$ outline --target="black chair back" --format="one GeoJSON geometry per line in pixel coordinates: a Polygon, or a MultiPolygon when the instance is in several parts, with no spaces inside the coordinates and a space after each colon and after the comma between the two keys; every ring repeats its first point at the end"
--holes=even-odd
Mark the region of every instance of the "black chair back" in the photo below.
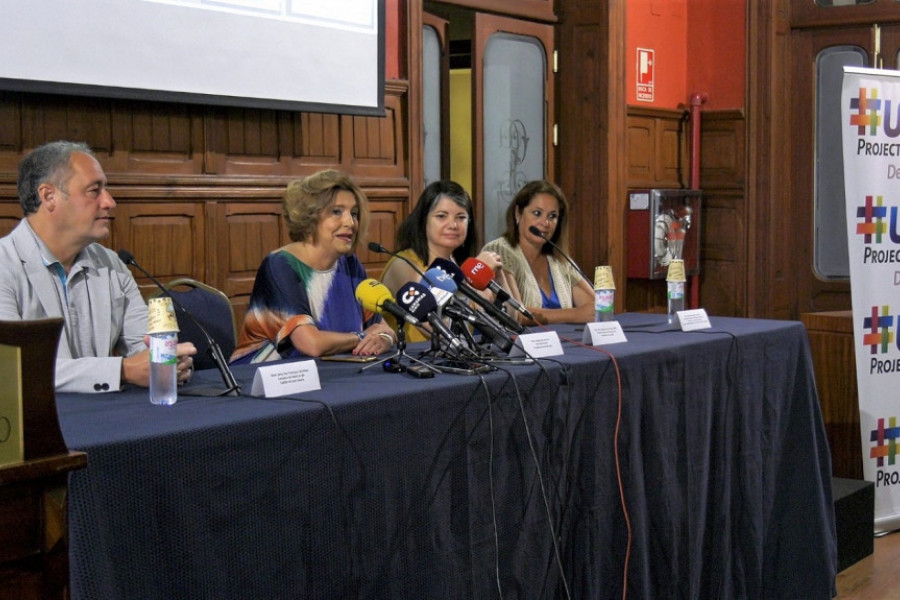
{"type": "MultiPolygon", "coordinates": [[[[204,326],[211,337],[218,343],[226,360],[230,358],[236,344],[236,332],[233,308],[228,298],[223,292],[197,281],[189,279],[178,279],[167,284],[166,288],[178,304],[182,305],[192,316],[204,326]]],[[[194,366],[197,370],[217,368],[209,352],[209,346],[206,337],[193,320],[176,308],[176,313],[179,329],[179,341],[191,341],[198,351],[194,358],[194,366]]]]}

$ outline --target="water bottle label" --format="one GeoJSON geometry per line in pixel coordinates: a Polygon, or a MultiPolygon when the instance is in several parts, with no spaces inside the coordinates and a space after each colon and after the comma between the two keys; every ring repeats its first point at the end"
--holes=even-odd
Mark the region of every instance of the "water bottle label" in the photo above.
{"type": "Polygon", "coordinates": [[[599,289],[595,291],[595,312],[609,312],[613,311],[614,305],[614,290],[608,289],[599,289]]]}
{"type": "Polygon", "coordinates": [[[176,353],[177,343],[177,335],[173,334],[162,334],[160,335],[154,335],[150,336],[150,362],[157,364],[169,364],[173,365],[177,363],[177,357],[176,353]]]}
{"type": "Polygon", "coordinates": [[[668,291],[668,298],[671,300],[678,300],[684,298],[685,288],[684,282],[674,282],[670,281],[667,285],[668,291]]]}

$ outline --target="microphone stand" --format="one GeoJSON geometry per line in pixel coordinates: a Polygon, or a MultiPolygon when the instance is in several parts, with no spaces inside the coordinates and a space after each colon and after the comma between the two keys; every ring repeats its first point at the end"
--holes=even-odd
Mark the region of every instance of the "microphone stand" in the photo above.
{"type": "Polygon", "coordinates": [[[472,350],[477,350],[479,346],[472,333],[464,322],[460,322],[457,320],[453,320],[451,324],[451,330],[458,335],[464,338],[472,350]]]}
{"type": "Polygon", "coordinates": [[[569,255],[564,252],[561,248],[549,239],[535,226],[531,226],[529,230],[532,234],[536,235],[552,246],[572,266],[588,284],[593,290],[594,282],[588,278],[569,255]]]}
{"type": "Polygon", "coordinates": [[[396,359],[397,367],[397,372],[403,372],[407,370],[407,365],[403,364],[402,359],[405,358],[437,373],[441,372],[434,367],[408,354],[405,349],[407,345],[404,328],[402,324],[398,324],[397,331],[397,350],[392,354],[360,368],[358,372],[362,372],[370,368],[378,365],[382,365],[388,361],[396,359]]]}
{"type": "Polygon", "coordinates": [[[240,388],[228,366],[227,362],[218,343],[214,340],[203,326],[157,279],[141,266],[137,262],[131,254],[120,249],[120,257],[125,263],[138,269],[144,274],[162,291],[163,295],[169,297],[177,308],[194,323],[204,336],[208,345],[208,353],[219,371],[226,388],[222,390],[203,388],[188,389],[178,391],[184,395],[213,396],[239,396],[240,388]]]}
{"type": "Polygon", "coordinates": [[[484,311],[486,315],[494,318],[502,326],[516,334],[522,333],[525,327],[502,309],[502,307],[497,307],[490,301],[480,295],[476,289],[466,282],[460,282],[458,289],[484,311]]]}
{"type": "Polygon", "coordinates": [[[452,318],[451,327],[452,332],[463,337],[466,343],[459,348],[472,354],[467,357],[459,353],[452,353],[450,346],[441,346],[441,337],[437,331],[432,332],[430,349],[419,356],[424,357],[428,356],[434,362],[428,367],[437,372],[468,375],[490,372],[491,366],[483,363],[489,358],[484,355],[483,349],[476,341],[465,321],[452,318]]]}
{"type": "Polygon", "coordinates": [[[414,270],[422,279],[426,283],[430,286],[434,284],[423,271],[408,258],[399,254],[398,252],[392,252],[382,245],[376,242],[369,242],[368,249],[373,252],[387,254],[394,258],[398,259],[404,262],[414,270]]]}

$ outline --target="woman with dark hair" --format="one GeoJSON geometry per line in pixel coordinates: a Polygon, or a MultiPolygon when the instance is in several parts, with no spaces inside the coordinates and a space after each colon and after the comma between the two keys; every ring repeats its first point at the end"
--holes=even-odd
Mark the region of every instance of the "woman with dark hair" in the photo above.
{"type": "MultiPolygon", "coordinates": [[[[446,179],[429,184],[421,194],[414,209],[400,225],[397,235],[397,254],[411,262],[423,273],[435,259],[442,258],[459,264],[473,255],[478,248],[472,201],[467,191],[457,183],[446,179]]],[[[402,286],[410,281],[419,282],[422,276],[402,258],[392,257],[383,270],[381,280],[395,295],[402,286]]],[[[494,270],[497,281],[501,286],[505,286],[500,256],[493,252],[484,252],[477,257],[494,270]]],[[[411,326],[406,327],[408,341],[421,341],[428,338],[425,334],[411,326]]]]}
{"type": "Polygon", "coordinates": [[[238,364],[305,356],[315,357],[346,352],[361,355],[375,355],[387,350],[397,341],[390,327],[379,316],[364,311],[356,298],[356,286],[368,276],[354,253],[360,237],[365,235],[369,217],[367,200],[361,189],[344,173],[328,169],[289,184],[283,198],[284,215],[292,242],[266,256],[258,271],[240,336],[231,363],[238,364]]]}
{"type": "Polygon", "coordinates": [[[546,180],[535,180],[524,185],[511,202],[506,213],[506,230],[502,236],[485,245],[484,250],[499,253],[506,270],[510,275],[512,293],[520,295],[522,301],[539,323],[590,322],[594,317],[594,292],[586,280],[562,257],[547,239],[567,253],[567,225],[568,203],[564,194],[558,186],[546,180]],[[536,227],[543,237],[531,232],[530,227],[536,227]]]}

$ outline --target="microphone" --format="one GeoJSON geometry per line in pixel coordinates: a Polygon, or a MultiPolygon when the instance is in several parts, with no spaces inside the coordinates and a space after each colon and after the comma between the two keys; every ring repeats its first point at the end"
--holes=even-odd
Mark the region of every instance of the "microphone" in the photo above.
{"type": "MultiPolygon", "coordinates": [[[[166,296],[172,299],[173,304],[190,320],[205,337],[208,347],[207,351],[209,356],[213,361],[218,369],[226,387],[224,391],[215,390],[215,395],[226,395],[235,396],[239,395],[240,389],[231,371],[219,345],[208,332],[206,328],[150,273],[141,266],[130,252],[121,248],[117,253],[119,258],[124,264],[135,267],[150,279],[162,292],[166,296]]],[[[199,389],[185,390],[184,394],[208,395],[199,389]]]]}
{"type": "Polygon", "coordinates": [[[483,313],[479,313],[468,308],[462,308],[463,305],[451,304],[443,308],[443,314],[453,319],[470,323],[475,327],[495,345],[503,352],[508,352],[514,344],[514,341],[501,325],[498,324],[483,313]]]}
{"type": "Polygon", "coordinates": [[[437,313],[438,307],[434,296],[429,289],[420,283],[408,282],[402,286],[398,292],[398,301],[403,308],[420,320],[426,320],[435,332],[446,339],[452,349],[458,352],[466,346],[449,329],[437,313]]]}
{"type": "Polygon", "coordinates": [[[476,311],[464,303],[456,301],[455,294],[458,288],[452,277],[448,273],[434,266],[426,272],[437,284],[430,289],[435,294],[450,294],[451,303],[442,306],[439,299],[438,306],[442,308],[442,314],[458,321],[465,321],[475,326],[497,346],[504,352],[508,352],[514,342],[501,325],[485,313],[476,311]]]}
{"type": "Polygon", "coordinates": [[[409,265],[416,273],[420,275],[425,282],[429,285],[433,285],[433,282],[429,280],[426,274],[422,272],[419,267],[406,257],[395,252],[390,251],[378,242],[368,242],[368,248],[371,252],[387,254],[403,261],[409,265]]]}
{"type": "Polygon", "coordinates": [[[364,309],[381,314],[386,312],[396,318],[398,322],[403,321],[415,326],[422,326],[421,321],[404,308],[397,304],[389,289],[383,284],[374,279],[369,278],[364,280],[357,285],[355,292],[356,297],[364,309]]]}
{"type": "Polygon", "coordinates": [[[495,273],[491,267],[477,258],[471,257],[464,261],[460,267],[468,283],[477,290],[483,290],[487,288],[494,293],[500,303],[507,302],[516,310],[530,320],[534,321],[534,316],[519,302],[494,280],[495,273]]]}
{"type": "Polygon", "coordinates": [[[442,316],[444,309],[452,306],[455,299],[452,293],[436,286],[428,288],[432,294],[436,302],[436,309],[439,316],[442,316]]]}
{"type": "Polygon", "coordinates": [[[592,279],[591,281],[578,266],[571,257],[566,254],[563,250],[544,235],[537,227],[533,225],[529,227],[529,232],[543,239],[559,252],[576,271],[588,282],[588,283],[592,290],[594,286],[592,279]]]}
{"type": "Polygon", "coordinates": [[[460,291],[506,328],[515,333],[520,333],[524,330],[524,326],[514,319],[508,314],[483,297],[467,282],[460,268],[451,261],[439,258],[434,260],[431,266],[438,268],[450,274],[460,291]]]}

